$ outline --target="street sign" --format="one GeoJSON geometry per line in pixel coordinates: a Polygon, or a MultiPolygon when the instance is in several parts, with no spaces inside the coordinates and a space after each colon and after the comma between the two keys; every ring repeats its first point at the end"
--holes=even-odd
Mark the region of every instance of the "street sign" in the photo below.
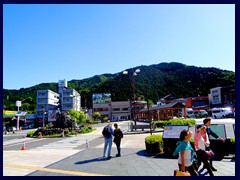
{"type": "Polygon", "coordinates": [[[21,101],[16,101],[16,105],[17,107],[21,107],[21,101]]]}

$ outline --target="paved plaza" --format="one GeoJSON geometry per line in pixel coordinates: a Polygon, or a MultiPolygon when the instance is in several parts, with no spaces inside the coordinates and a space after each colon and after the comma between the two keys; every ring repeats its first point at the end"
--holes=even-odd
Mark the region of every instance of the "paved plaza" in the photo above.
{"type": "MultiPolygon", "coordinates": [[[[3,175],[6,176],[173,176],[173,171],[178,168],[177,159],[169,158],[158,156],[149,156],[145,151],[145,137],[149,136],[149,133],[139,133],[135,134],[126,132],[122,141],[122,157],[114,157],[117,153],[115,144],[113,144],[112,153],[113,158],[109,159],[103,157],[103,150],[104,140],[101,134],[101,128],[97,128],[97,130],[91,133],[62,139],[60,143],[53,143],[45,146],[32,149],[13,151],[3,151],[3,175]],[[89,138],[89,148],[86,148],[85,140],[89,138]]],[[[224,160],[212,162],[217,169],[219,170],[213,174],[216,176],[235,176],[235,160],[231,159],[222,159],[224,160]]],[[[205,170],[199,173],[203,176],[209,176],[205,170]]]]}

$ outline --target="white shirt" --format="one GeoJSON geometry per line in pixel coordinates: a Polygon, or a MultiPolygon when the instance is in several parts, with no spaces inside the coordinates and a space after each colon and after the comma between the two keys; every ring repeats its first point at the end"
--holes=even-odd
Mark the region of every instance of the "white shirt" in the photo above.
{"type": "MultiPolygon", "coordinates": [[[[191,150],[188,149],[183,152],[185,152],[184,157],[184,161],[185,167],[188,167],[192,165],[191,158],[191,150]]],[[[181,164],[181,153],[180,151],[178,159],[178,163],[181,164]]]]}

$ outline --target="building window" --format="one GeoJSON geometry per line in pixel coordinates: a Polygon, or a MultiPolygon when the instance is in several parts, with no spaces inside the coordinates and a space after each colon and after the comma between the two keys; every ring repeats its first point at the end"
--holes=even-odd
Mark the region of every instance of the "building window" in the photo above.
{"type": "Polygon", "coordinates": [[[120,111],[120,108],[113,108],[113,111],[120,111]]]}

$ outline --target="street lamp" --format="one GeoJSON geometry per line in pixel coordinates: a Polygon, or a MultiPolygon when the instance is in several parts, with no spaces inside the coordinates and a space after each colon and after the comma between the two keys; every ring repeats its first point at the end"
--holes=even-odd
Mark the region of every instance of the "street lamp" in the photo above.
{"type": "MultiPolygon", "coordinates": [[[[136,110],[135,105],[136,103],[135,98],[136,100],[135,93],[135,78],[134,78],[137,74],[138,73],[140,72],[140,69],[137,69],[133,72],[132,77],[132,82],[133,96],[134,108],[134,112],[133,119],[135,123],[136,126],[136,118],[135,120],[136,110]]],[[[123,71],[123,74],[127,75],[128,73],[128,71],[123,71]]]]}
{"type": "Polygon", "coordinates": [[[44,123],[45,119],[45,117],[46,111],[45,113],[45,108],[46,107],[42,106],[43,110],[43,129],[45,126],[45,121],[44,123]]]}

